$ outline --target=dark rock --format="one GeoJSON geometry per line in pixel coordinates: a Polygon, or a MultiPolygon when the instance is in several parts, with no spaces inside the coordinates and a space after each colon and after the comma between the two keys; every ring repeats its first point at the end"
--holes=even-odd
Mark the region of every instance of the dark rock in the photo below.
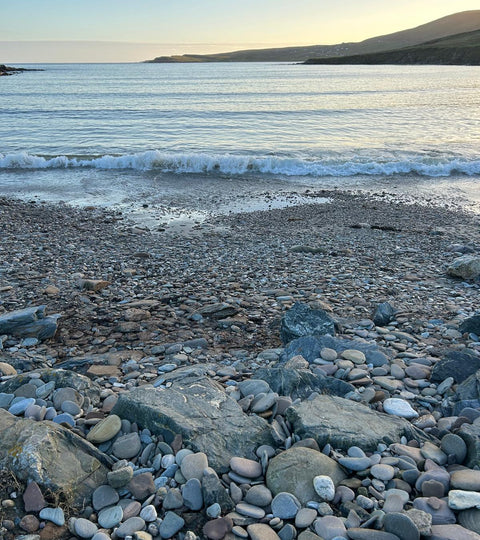
{"type": "Polygon", "coordinates": [[[459,327],[459,331],[463,333],[473,333],[480,336],[480,312],[476,312],[474,315],[466,319],[461,323],[459,327]]]}
{"type": "Polygon", "coordinates": [[[46,502],[40,489],[38,485],[35,481],[31,481],[28,485],[23,494],[24,508],[26,512],[38,512],[46,506],[46,502]]]}
{"type": "Polygon", "coordinates": [[[468,529],[480,535],[480,509],[472,508],[459,512],[458,517],[459,524],[468,529]]]}
{"type": "Polygon", "coordinates": [[[424,442],[426,435],[405,419],[377,412],[361,404],[340,397],[321,395],[314,398],[289,407],[286,412],[286,419],[290,421],[295,433],[302,438],[312,437],[322,447],[329,442],[334,448],[347,449],[351,446],[358,446],[366,451],[374,451],[379,443],[391,444],[395,442],[399,442],[402,436],[424,442]]]}
{"type": "Polygon", "coordinates": [[[209,463],[216,471],[224,472],[228,471],[230,459],[234,456],[242,456],[255,460],[255,450],[260,444],[273,444],[271,429],[265,420],[254,415],[250,416],[245,414],[235,400],[229,397],[219,384],[206,377],[196,375],[190,370],[183,370],[183,377],[177,374],[170,388],[166,389],[143,386],[121,394],[111,413],[136,423],[142,427],[148,427],[153,433],[162,435],[167,443],[172,442],[176,434],[180,434],[193,451],[206,453],[209,463]]]}
{"type": "Polygon", "coordinates": [[[386,326],[394,319],[396,311],[387,301],[378,305],[373,315],[373,321],[376,326],[386,326]]]}
{"type": "Polygon", "coordinates": [[[67,429],[48,422],[38,422],[28,419],[16,417],[0,408],[0,431],[2,435],[0,442],[0,467],[12,470],[20,481],[34,480],[43,489],[47,489],[59,494],[63,493],[72,497],[75,505],[82,505],[86,498],[90,498],[93,491],[100,485],[106,483],[108,469],[112,463],[108,457],[88,442],[67,429]]]}
{"type": "Polygon", "coordinates": [[[319,374],[315,374],[307,370],[302,370],[278,368],[261,368],[255,372],[255,378],[265,380],[269,385],[272,391],[284,396],[289,396],[293,399],[305,399],[313,392],[325,393],[338,396],[344,396],[350,392],[356,390],[354,386],[342,380],[319,374]]]}
{"type": "Polygon", "coordinates": [[[47,317],[45,313],[46,305],[42,305],[6,313],[0,316],[0,334],[13,335],[22,338],[32,337],[41,340],[45,340],[54,336],[57,329],[57,319],[61,316],[58,314],[47,317]]]}
{"type": "Polygon", "coordinates": [[[480,465],[480,419],[476,419],[472,424],[464,423],[460,428],[457,433],[464,441],[467,447],[467,456],[463,464],[470,468],[480,465]]]}
{"type": "Polygon", "coordinates": [[[449,352],[434,365],[431,374],[431,381],[438,383],[449,377],[453,377],[456,383],[460,383],[480,369],[480,357],[466,350],[460,351],[453,350],[449,352]]]}
{"type": "Polygon", "coordinates": [[[458,385],[455,394],[454,400],[463,402],[464,401],[472,401],[480,399],[480,370],[474,373],[468,377],[462,382],[458,385]]]}
{"type": "Polygon", "coordinates": [[[218,502],[224,514],[234,509],[235,505],[228,493],[217,476],[211,472],[203,475],[201,482],[203,499],[206,507],[218,502]]]}
{"type": "Polygon", "coordinates": [[[226,303],[216,303],[218,304],[213,304],[202,307],[198,311],[202,316],[207,317],[218,320],[227,318],[236,315],[240,311],[236,307],[226,303]]]}
{"type": "Polygon", "coordinates": [[[286,344],[297,338],[307,336],[319,336],[327,334],[335,335],[335,321],[328,315],[326,311],[320,309],[316,310],[312,310],[308,305],[300,303],[296,303],[292,308],[287,311],[282,320],[281,327],[280,336],[284,344],[286,344]]]}
{"type": "Polygon", "coordinates": [[[420,534],[414,522],[405,514],[401,513],[391,512],[392,513],[387,513],[384,519],[384,527],[385,531],[397,535],[402,540],[420,540],[420,534]]]}

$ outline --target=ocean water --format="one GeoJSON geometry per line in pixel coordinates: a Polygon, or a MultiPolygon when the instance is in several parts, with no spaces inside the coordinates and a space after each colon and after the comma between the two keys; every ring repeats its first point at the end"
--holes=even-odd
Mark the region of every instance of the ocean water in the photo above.
{"type": "Polygon", "coordinates": [[[448,66],[308,66],[267,63],[222,64],[52,64],[40,66],[43,70],[0,79],[0,194],[65,201],[77,204],[133,204],[146,201],[172,205],[182,201],[192,208],[213,205],[224,196],[314,188],[345,187],[395,189],[400,185],[409,192],[437,192],[446,197],[462,194],[475,199],[480,172],[480,68],[448,66]]]}

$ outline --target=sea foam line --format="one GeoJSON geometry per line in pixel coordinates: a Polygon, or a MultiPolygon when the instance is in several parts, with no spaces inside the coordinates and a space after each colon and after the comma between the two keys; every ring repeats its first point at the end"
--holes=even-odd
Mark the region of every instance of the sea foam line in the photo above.
{"type": "Polygon", "coordinates": [[[450,158],[414,157],[396,161],[378,161],[327,159],[310,160],[273,156],[260,157],[254,156],[195,154],[171,154],[158,151],[147,151],[139,153],[115,156],[111,155],[87,158],[69,157],[64,155],[49,157],[29,154],[24,152],[13,154],[0,154],[0,169],[44,169],[93,168],[106,170],[115,169],[146,171],[154,170],[167,173],[217,173],[239,175],[250,173],[273,174],[289,176],[347,176],[366,175],[370,176],[406,174],[434,177],[447,177],[455,174],[480,175],[480,160],[472,160],[461,158],[450,158]]]}

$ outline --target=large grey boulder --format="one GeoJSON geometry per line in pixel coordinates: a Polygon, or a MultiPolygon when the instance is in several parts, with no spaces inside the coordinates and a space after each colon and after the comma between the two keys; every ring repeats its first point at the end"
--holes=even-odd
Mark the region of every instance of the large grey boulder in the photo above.
{"type": "Polygon", "coordinates": [[[304,399],[311,395],[313,392],[326,393],[330,395],[344,396],[350,392],[354,391],[355,387],[345,381],[332,377],[314,373],[308,370],[288,369],[279,367],[277,368],[261,368],[255,372],[255,378],[265,380],[269,385],[271,390],[282,396],[289,396],[294,400],[298,398],[304,399]]]}
{"type": "Polygon", "coordinates": [[[65,387],[69,387],[74,389],[84,396],[89,398],[93,405],[99,404],[100,398],[101,387],[97,384],[87,377],[69,370],[61,369],[55,369],[48,368],[44,369],[40,369],[18,375],[0,384],[0,393],[12,393],[24,384],[28,383],[31,377],[32,373],[39,374],[42,381],[46,383],[54,381],[56,389],[65,387]]]}
{"type": "Polygon", "coordinates": [[[473,333],[479,335],[480,333],[480,312],[476,312],[474,315],[466,319],[460,324],[459,328],[460,332],[465,333],[473,333]]]}
{"type": "Polygon", "coordinates": [[[427,439],[424,433],[415,427],[405,419],[377,412],[359,403],[339,397],[334,396],[320,395],[311,400],[304,401],[287,409],[286,417],[292,425],[294,432],[302,438],[314,438],[321,448],[329,442],[334,448],[346,450],[351,446],[357,446],[367,451],[374,451],[379,443],[391,444],[395,442],[399,442],[402,436],[420,441],[427,439]]]}
{"type": "Polygon", "coordinates": [[[11,311],[0,316],[0,334],[12,335],[22,338],[32,337],[41,340],[45,340],[54,336],[57,329],[57,319],[61,316],[58,314],[47,316],[45,312],[46,306],[42,305],[19,310],[11,311]]]}
{"type": "Polygon", "coordinates": [[[12,471],[18,480],[25,482],[33,480],[42,488],[53,492],[67,499],[75,506],[83,506],[97,487],[107,482],[107,474],[112,463],[110,459],[87,441],[68,430],[49,421],[39,422],[24,418],[18,418],[0,408],[0,467],[12,471]]]}
{"type": "Polygon", "coordinates": [[[340,464],[319,451],[303,447],[293,447],[273,458],[269,463],[266,475],[266,484],[274,495],[283,492],[294,494],[303,505],[311,500],[320,501],[319,497],[313,488],[313,479],[317,476],[329,476],[336,485],[347,477],[340,464]]]}
{"type": "Polygon", "coordinates": [[[459,277],[463,279],[474,279],[480,276],[480,257],[471,255],[464,255],[457,258],[448,266],[447,271],[448,275],[455,277],[459,277]]]}
{"type": "Polygon", "coordinates": [[[469,468],[480,467],[480,418],[476,418],[472,424],[465,423],[461,426],[457,433],[463,439],[467,446],[467,456],[463,464],[464,465],[469,468]]]}
{"type": "Polygon", "coordinates": [[[209,465],[219,472],[228,471],[230,459],[235,456],[255,458],[255,449],[262,444],[273,444],[271,428],[265,420],[255,415],[246,415],[236,401],[229,397],[218,383],[202,375],[197,374],[198,370],[186,370],[173,371],[170,380],[172,385],[168,388],[145,386],[136,388],[122,394],[111,412],[136,423],[142,427],[150,429],[153,433],[162,435],[167,442],[171,442],[176,434],[180,434],[188,447],[197,452],[204,452],[208,457],[209,465]]]}
{"type": "Polygon", "coordinates": [[[307,305],[302,303],[295,303],[293,307],[286,312],[281,322],[281,327],[280,336],[284,344],[286,344],[295,339],[304,336],[319,336],[327,334],[334,335],[335,331],[334,325],[335,321],[328,315],[326,311],[320,309],[314,310],[307,305]]]}

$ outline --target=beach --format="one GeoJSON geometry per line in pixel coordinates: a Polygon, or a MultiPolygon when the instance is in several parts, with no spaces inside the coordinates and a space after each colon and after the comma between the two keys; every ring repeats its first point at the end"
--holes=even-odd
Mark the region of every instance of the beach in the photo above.
{"type": "MultiPolygon", "coordinates": [[[[323,538],[450,538],[449,533],[478,538],[476,498],[478,474],[476,393],[471,390],[480,356],[480,341],[474,332],[460,329],[477,311],[478,279],[453,278],[447,271],[457,257],[478,253],[479,216],[457,204],[441,205],[443,201],[336,190],[311,190],[301,194],[309,203],[246,213],[209,211],[202,219],[165,220],[121,213],[121,208],[83,207],[3,198],[0,202],[1,253],[0,321],[16,310],[46,306],[39,320],[55,325],[54,335],[34,337],[37,323],[2,337],[0,399],[4,409],[0,421],[5,434],[0,453],[7,466],[1,492],[3,538],[124,538],[232,539],[323,538]],[[43,467],[36,472],[30,466],[32,458],[43,467]],[[25,477],[36,485],[26,491],[25,477]]],[[[268,208],[268,195],[257,201],[268,208]]]]}

